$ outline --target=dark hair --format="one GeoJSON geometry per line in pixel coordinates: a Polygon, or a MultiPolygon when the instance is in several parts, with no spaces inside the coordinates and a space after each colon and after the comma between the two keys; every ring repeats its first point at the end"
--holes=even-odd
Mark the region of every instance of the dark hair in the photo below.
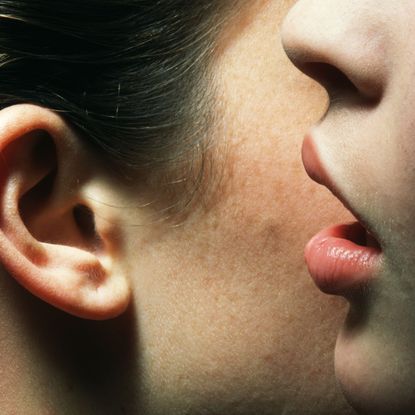
{"type": "Polygon", "coordinates": [[[86,140],[94,145],[113,163],[124,168],[144,169],[157,172],[189,160],[191,154],[200,153],[206,144],[205,137],[211,122],[212,99],[209,70],[215,40],[233,1],[215,0],[0,0],[0,108],[23,102],[35,103],[61,112],[81,133],[86,140]]]}

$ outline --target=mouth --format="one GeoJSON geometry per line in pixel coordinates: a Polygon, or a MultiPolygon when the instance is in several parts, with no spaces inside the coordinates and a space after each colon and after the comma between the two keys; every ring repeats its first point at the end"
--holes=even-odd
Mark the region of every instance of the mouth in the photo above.
{"type": "Polygon", "coordinates": [[[327,187],[344,205],[356,217],[357,221],[349,224],[335,225],[321,231],[310,240],[305,249],[305,259],[311,276],[318,288],[324,293],[343,296],[349,298],[365,290],[379,273],[379,269],[381,264],[382,252],[380,245],[358,214],[351,209],[347,202],[339,193],[321,163],[311,136],[307,136],[304,141],[302,150],[303,164],[308,174],[314,181],[327,187]]]}

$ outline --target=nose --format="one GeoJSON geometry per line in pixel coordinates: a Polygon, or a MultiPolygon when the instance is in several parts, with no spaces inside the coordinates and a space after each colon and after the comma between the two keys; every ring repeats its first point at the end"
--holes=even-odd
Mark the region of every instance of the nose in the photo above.
{"type": "Polygon", "coordinates": [[[299,0],[286,17],[282,27],[282,40],[284,48],[289,58],[300,70],[320,83],[325,87],[330,97],[336,96],[340,93],[352,93],[367,101],[379,101],[385,89],[387,78],[384,38],[381,22],[359,10],[358,1],[328,0],[322,4],[321,0],[299,0]]]}

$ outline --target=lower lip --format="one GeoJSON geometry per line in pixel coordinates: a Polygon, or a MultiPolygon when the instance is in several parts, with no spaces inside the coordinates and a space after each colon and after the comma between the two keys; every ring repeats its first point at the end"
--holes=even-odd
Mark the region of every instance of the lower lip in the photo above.
{"type": "Polygon", "coordinates": [[[363,227],[358,222],[351,224],[334,226],[322,231],[312,238],[305,248],[305,258],[310,273],[315,283],[320,290],[328,294],[342,295],[346,296],[355,292],[373,280],[377,274],[380,265],[381,255],[381,249],[374,247],[360,245],[352,240],[361,239],[366,233],[363,227]]]}

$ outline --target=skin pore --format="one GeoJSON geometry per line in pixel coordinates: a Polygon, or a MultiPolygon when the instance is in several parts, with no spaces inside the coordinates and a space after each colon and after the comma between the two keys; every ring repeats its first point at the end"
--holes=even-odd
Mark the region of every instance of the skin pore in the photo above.
{"type": "MultiPolygon", "coordinates": [[[[19,414],[46,413],[139,414],[271,414],[350,415],[354,413],[344,399],[335,381],[332,356],[337,331],[345,316],[347,307],[343,299],[326,297],[317,290],[308,276],[303,260],[303,249],[306,242],[322,226],[350,219],[350,214],[326,191],[309,180],[304,172],[299,155],[304,131],[322,115],[327,99],[322,89],[293,68],[283,52],[278,36],[282,19],[294,1],[258,1],[236,17],[219,42],[219,54],[213,66],[221,122],[214,137],[213,166],[220,179],[208,203],[195,206],[180,224],[164,220],[153,204],[145,203],[158,198],[144,189],[138,178],[136,183],[118,183],[105,164],[73,138],[69,127],[61,122],[58,115],[50,116],[29,106],[25,110],[25,132],[40,128],[33,120],[43,119],[41,126],[56,138],[58,171],[68,176],[83,150],[89,157],[70,184],[72,198],[67,198],[67,182],[61,181],[50,192],[60,191],[59,196],[46,199],[42,209],[28,219],[26,208],[15,212],[35,238],[39,223],[48,225],[50,245],[80,245],[100,261],[109,282],[115,275],[130,286],[131,300],[103,297],[101,304],[94,296],[102,286],[88,294],[85,307],[76,311],[81,317],[97,308],[103,321],[117,307],[127,306],[126,312],[116,319],[99,322],[84,320],[50,307],[47,302],[71,312],[71,296],[83,283],[68,285],[61,295],[39,288],[43,301],[29,294],[4,272],[1,279],[3,300],[0,306],[3,314],[0,367],[9,375],[1,386],[0,408],[17,409],[19,414]],[[87,237],[80,243],[71,236],[73,223],[61,213],[61,205],[50,200],[65,200],[65,206],[72,206],[73,200],[88,206],[95,219],[95,231],[103,242],[98,249],[87,237]]],[[[16,266],[14,274],[29,285],[31,280],[24,267],[16,266]]],[[[66,270],[67,262],[63,262],[54,270],[58,276],[66,270]]],[[[27,172],[20,172],[23,182],[32,180],[27,172]]],[[[22,109],[10,108],[8,114],[13,117],[22,109]]],[[[7,240],[21,240],[22,230],[7,240]]],[[[19,135],[14,131],[8,138],[14,141],[19,135]]]]}

